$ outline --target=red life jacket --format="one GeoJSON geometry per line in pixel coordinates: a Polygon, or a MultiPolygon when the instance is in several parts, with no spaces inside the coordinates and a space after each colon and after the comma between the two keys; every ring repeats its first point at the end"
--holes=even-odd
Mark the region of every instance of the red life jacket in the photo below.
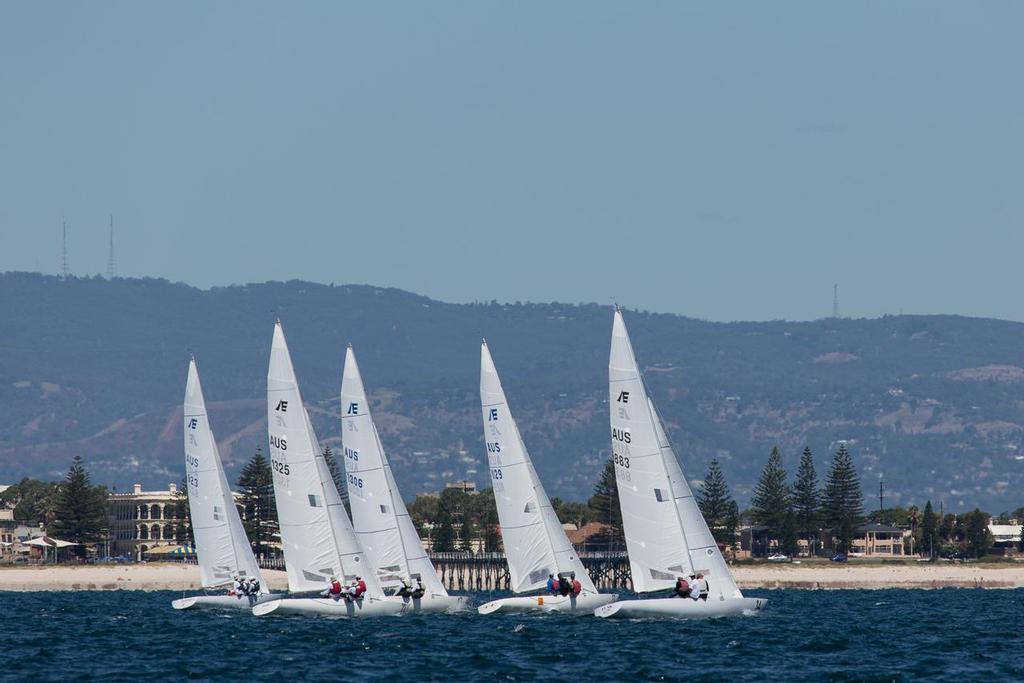
{"type": "Polygon", "coordinates": [[[685,579],[677,581],[677,590],[681,592],[686,592],[689,588],[689,584],[685,579]]]}
{"type": "Polygon", "coordinates": [[[367,588],[365,581],[360,579],[357,584],[354,596],[357,598],[362,596],[366,592],[367,588]]]}
{"type": "Polygon", "coordinates": [[[330,593],[336,595],[340,594],[342,591],[342,586],[338,580],[331,581],[330,589],[330,593]]]}
{"type": "Polygon", "coordinates": [[[572,583],[572,593],[574,596],[580,594],[582,589],[581,583],[578,579],[574,579],[572,583]]]}

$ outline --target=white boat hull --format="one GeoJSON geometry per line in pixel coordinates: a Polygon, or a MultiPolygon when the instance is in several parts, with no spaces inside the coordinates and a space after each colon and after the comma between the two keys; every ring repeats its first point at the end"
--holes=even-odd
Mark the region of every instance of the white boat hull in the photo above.
{"type": "Polygon", "coordinates": [[[257,597],[247,596],[237,596],[223,595],[215,596],[205,595],[185,597],[172,601],[172,607],[177,610],[202,608],[225,609],[241,609],[250,610],[254,605],[279,598],[280,594],[264,594],[257,597]]]}
{"type": "Polygon", "coordinates": [[[271,614],[292,614],[317,615],[346,618],[385,616],[396,616],[416,611],[431,612],[440,612],[445,611],[456,605],[461,598],[454,596],[424,600],[413,600],[390,596],[383,599],[366,598],[349,602],[342,599],[324,598],[282,598],[257,605],[252,609],[253,615],[260,616],[271,614]]]}
{"type": "Polygon", "coordinates": [[[506,613],[548,612],[568,612],[589,615],[596,609],[616,600],[617,594],[584,594],[579,596],[521,596],[499,599],[478,606],[478,613],[483,614],[506,613]]]}
{"type": "Polygon", "coordinates": [[[763,609],[768,600],[759,598],[729,598],[722,600],[711,599],[694,601],[688,598],[658,598],[617,601],[598,608],[594,611],[594,615],[601,618],[665,618],[688,619],[714,618],[750,614],[763,609]]]}
{"type": "Polygon", "coordinates": [[[445,596],[425,596],[419,599],[401,598],[394,596],[388,597],[387,600],[403,602],[405,613],[440,613],[461,611],[467,609],[467,598],[463,596],[443,595],[445,596]]]}

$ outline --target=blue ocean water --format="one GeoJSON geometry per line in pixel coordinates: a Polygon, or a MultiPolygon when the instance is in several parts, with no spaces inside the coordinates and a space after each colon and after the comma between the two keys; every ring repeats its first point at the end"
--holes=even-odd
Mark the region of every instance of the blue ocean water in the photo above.
{"type": "MultiPolygon", "coordinates": [[[[570,681],[1024,681],[1024,590],[950,590],[812,591],[749,591],[770,601],[766,610],[754,616],[705,621],[611,621],[561,615],[532,616],[424,615],[358,620],[273,616],[258,619],[243,611],[173,611],[169,602],[182,594],[171,592],[0,593],[0,617],[5,655],[0,662],[0,681],[111,680],[384,681],[494,680],[499,681],[565,680],[570,681]]],[[[476,604],[499,594],[470,596],[476,604]]]]}

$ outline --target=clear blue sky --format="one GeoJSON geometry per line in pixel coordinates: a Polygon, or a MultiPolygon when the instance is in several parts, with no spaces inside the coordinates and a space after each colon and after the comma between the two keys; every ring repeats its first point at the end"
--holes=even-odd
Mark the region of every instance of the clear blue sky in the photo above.
{"type": "Polygon", "coordinates": [[[832,282],[839,281],[842,313],[853,317],[902,312],[942,312],[1024,319],[1024,86],[1024,2],[776,3],[587,2],[133,3],[2,3],[0,16],[0,270],[59,270],[61,218],[68,220],[71,271],[79,275],[106,269],[107,214],[114,213],[120,274],[160,276],[203,286],[290,278],[396,286],[447,300],[599,301],[720,320],[822,317],[831,312],[832,282]]]}

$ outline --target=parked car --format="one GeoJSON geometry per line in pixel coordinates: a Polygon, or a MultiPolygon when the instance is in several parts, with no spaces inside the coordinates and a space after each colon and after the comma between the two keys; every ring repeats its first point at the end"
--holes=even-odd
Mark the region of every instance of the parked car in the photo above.
{"type": "Polygon", "coordinates": [[[775,553],[777,554],[770,555],[767,559],[769,562],[782,563],[791,562],[791,558],[787,555],[780,553],[775,553]]]}
{"type": "Polygon", "coordinates": [[[831,557],[831,561],[836,562],[847,562],[848,558],[846,554],[842,553],[839,553],[831,557]]]}

